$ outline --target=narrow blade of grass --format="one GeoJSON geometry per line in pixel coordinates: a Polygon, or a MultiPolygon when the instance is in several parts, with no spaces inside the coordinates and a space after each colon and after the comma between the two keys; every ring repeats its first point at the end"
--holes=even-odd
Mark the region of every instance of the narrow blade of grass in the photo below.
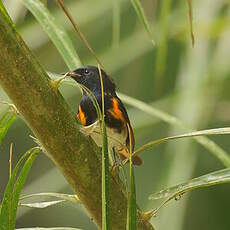
{"type": "Polygon", "coordinates": [[[2,116],[0,119],[0,144],[1,144],[8,130],[13,123],[16,119],[16,114],[9,110],[7,110],[2,116]]]}
{"type": "Polygon", "coordinates": [[[130,169],[130,188],[128,200],[128,207],[127,224],[127,230],[135,230],[136,228],[136,209],[136,189],[135,180],[134,169],[132,166],[130,169]]]}
{"type": "Polygon", "coordinates": [[[11,196],[13,192],[13,190],[14,182],[20,167],[25,159],[31,152],[31,150],[29,150],[21,157],[19,161],[15,167],[8,183],[5,190],[4,195],[1,206],[0,221],[0,229],[8,229],[9,225],[10,217],[11,199],[11,196]]]}
{"type": "Polygon", "coordinates": [[[192,43],[192,47],[194,47],[195,41],[195,39],[193,29],[193,18],[192,7],[191,0],[187,0],[188,10],[189,19],[190,35],[192,43]]]}
{"type": "Polygon", "coordinates": [[[167,141],[179,139],[184,138],[200,136],[217,135],[223,135],[230,134],[230,127],[225,127],[227,128],[222,128],[210,129],[198,131],[188,133],[180,135],[172,136],[158,139],[150,142],[146,144],[141,147],[136,151],[135,150],[134,156],[137,155],[141,154],[142,152],[155,146],[163,143],[167,141]]]}
{"type": "Polygon", "coordinates": [[[71,202],[75,204],[78,203],[80,203],[80,200],[74,195],[59,193],[37,193],[35,194],[31,194],[23,196],[19,198],[20,202],[19,205],[21,206],[33,208],[44,208],[56,205],[60,203],[67,202],[71,202]],[[24,201],[29,199],[30,200],[38,199],[42,199],[42,201],[34,201],[29,203],[24,201]],[[50,201],[49,198],[52,197],[59,198],[59,200],[50,201]],[[24,202],[24,203],[22,202],[23,200],[24,202]]]}
{"type": "Polygon", "coordinates": [[[104,107],[104,94],[103,79],[102,77],[100,65],[98,63],[98,68],[100,79],[101,88],[102,104],[102,118],[101,123],[102,121],[101,130],[103,142],[102,151],[102,229],[105,230],[109,230],[110,228],[110,207],[109,209],[110,202],[109,198],[110,190],[110,178],[109,163],[108,144],[105,122],[104,118],[105,114],[104,107]]]}
{"type": "Polygon", "coordinates": [[[73,203],[80,202],[80,200],[75,197],[77,196],[73,195],[60,193],[34,193],[36,194],[31,194],[20,197],[20,201],[26,200],[28,199],[32,199],[36,198],[41,199],[45,199],[47,202],[47,197],[52,197],[61,199],[66,201],[73,202],[73,203]]]}
{"type": "Polygon", "coordinates": [[[27,178],[29,172],[31,168],[33,163],[37,156],[39,151],[41,150],[37,149],[33,151],[26,161],[22,169],[14,186],[14,191],[12,195],[12,210],[11,208],[12,216],[11,227],[14,228],[15,228],[16,218],[17,209],[18,207],[19,197],[21,193],[21,191],[27,178]]]}
{"type": "Polygon", "coordinates": [[[74,20],[69,11],[65,5],[63,1],[64,0],[57,0],[58,5],[59,5],[70,21],[73,26],[73,27],[78,34],[81,39],[84,43],[85,45],[88,49],[99,65],[103,66],[93,49],[90,45],[87,39],[83,33],[81,31],[79,27],[75,21],[74,20]]]}
{"type": "Polygon", "coordinates": [[[56,200],[54,201],[46,201],[42,202],[26,203],[19,203],[19,206],[23,207],[36,208],[41,209],[46,208],[52,206],[54,206],[61,203],[66,202],[65,200],[56,200]]]}
{"type": "Polygon", "coordinates": [[[37,148],[33,148],[28,151],[21,157],[14,170],[5,190],[4,196],[3,198],[1,211],[0,216],[0,229],[3,230],[9,230],[14,229],[16,220],[16,215],[20,193],[26,179],[29,171],[37,155],[37,154],[40,150],[37,148]],[[19,170],[23,162],[27,157],[28,157],[18,177],[16,183],[15,181],[19,170]]]}
{"type": "Polygon", "coordinates": [[[146,16],[145,15],[144,10],[139,0],[131,0],[131,2],[136,12],[136,15],[137,13],[139,19],[144,26],[147,33],[150,39],[152,44],[153,44],[154,47],[155,45],[155,41],[154,41],[151,29],[146,16]]]}
{"type": "Polygon", "coordinates": [[[110,213],[109,202],[110,204],[109,197],[109,191],[110,191],[109,187],[110,183],[109,166],[108,145],[107,141],[106,130],[104,122],[102,122],[102,126],[103,132],[102,131],[103,136],[103,140],[102,157],[102,227],[103,230],[107,230],[110,229],[110,213]]]}
{"type": "Polygon", "coordinates": [[[137,221],[136,218],[136,191],[135,180],[134,169],[132,161],[133,154],[132,153],[133,145],[131,137],[131,130],[129,124],[127,124],[129,136],[129,140],[130,146],[129,145],[130,160],[129,158],[130,164],[130,171],[129,180],[130,178],[129,188],[128,205],[127,225],[127,230],[135,230],[137,225],[136,222],[137,221]]]}
{"type": "Polygon", "coordinates": [[[189,192],[193,190],[202,188],[230,182],[230,170],[229,168],[227,169],[220,170],[201,176],[193,179],[189,181],[163,190],[154,194],[150,195],[149,199],[158,199],[170,197],[174,198],[187,192],[189,192]]]}
{"type": "Polygon", "coordinates": [[[38,21],[44,30],[50,38],[55,45],[61,55],[65,61],[70,70],[76,69],[77,66],[81,66],[81,62],[76,52],[71,40],[62,26],[50,13],[44,4],[39,0],[23,0],[24,4],[27,8],[34,16],[38,21]]]}
{"type": "MultiPolygon", "coordinates": [[[[124,94],[118,93],[121,98],[123,102],[140,110],[154,117],[156,117],[161,120],[168,124],[170,124],[189,132],[194,131],[189,128],[181,121],[175,117],[164,112],[151,106],[144,102],[131,97],[124,94]]],[[[230,159],[229,154],[214,142],[206,137],[193,137],[196,141],[207,149],[214,156],[221,161],[223,165],[227,167],[230,167],[230,159]]]]}
{"type": "Polygon", "coordinates": [[[192,191],[196,189],[199,189],[220,184],[229,183],[230,181],[230,169],[224,169],[222,170],[216,171],[191,180],[187,182],[174,186],[151,195],[149,197],[150,200],[160,199],[163,198],[167,198],[160,206],[151,212],[151,216],[155,216],[159,210],[160,209],[173,199],[177,200],[181,198],[181,197],[184,193],[192,191]]]}

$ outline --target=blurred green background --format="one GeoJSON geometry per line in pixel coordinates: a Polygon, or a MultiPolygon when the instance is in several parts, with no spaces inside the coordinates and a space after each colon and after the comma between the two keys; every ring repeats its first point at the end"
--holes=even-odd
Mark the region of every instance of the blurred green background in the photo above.
{"type": "MultiPolygon", "coordinates": [[[[178,118],[187,125],[195,129],[203,129],[230,126],[230,9],[228,0],[192,0],[194,21],[195,45],[192,49],[188,16],[188,8],[185,0],[172,1],[168,0],[143,0],[141,1],[157,44],[154,48],[143,26],[140,22],[129,0],[110,1],[106,0],[66,0],[65,3],[107,70],[106,71],[114,78],[118,91],[139,99],[178,118]]],[[[149,201],[147,196],[162,189],[201,175],[220,169],[224,167],[213,155],[192,139],[174,141],[143,153],[144,165],[136,168],[136,180],[138,204],[146,211],[158,207],[161,201],[149,201]]],[[[166,230],[219,229],[224,230],[230,229],[229,211],[230,207],[230,185],[219,185],[187,194],[178,201],[172,201],[167,206],[160,210],[156,218],[152,218],[152,222],[157,229],[166,230]]],[[[67,68],[57,50],[30,12],[25,8],[21,1],[15,0],[6,0],[5,4],[20,33],[43,67],[48,71],[58,73],[65,72],[67,68]]],[[[69,205],[59,205],[45,209],[39,209],[19,208],[16,227],[45,227],[66,226],[92,230],[97,228],[87,215],[85,210],[81,205],[77,207],[69,205]]],[[[63,177],[51,161],[44,154],[40,154],[33,166],[26,184],[23,190],[23,194],[43,192],[54,192],[73,193],[63,177]]],[[[22,154],[34,144],[29,136],[31,132],[22,119],[18,118],[9,131],[0,149],[0,198],[1,200],[8,178],[9,145],[13,142],[13,166],[22,154]]],[[[170,135],[184,133],[182,129],[172,126],[137,109],[127,106],[129,115],[135,132],[136,148],[151,140],[170,135]]],[[[72,39],[82,63],[95,65],[96,63],[54,0],[45,1],[50,11],[65,28],[72,39]]],[[[68,85],[61,85],[61,92],[75,112],[80,98],[80,91],[68,85]]],[[[229,136],[210,137],[230,154],[230,145],[229,136]]],[[[0,95],[1,99],[8,100],[2,89],[0,95]]],[[[7,108],[1,105],[0,112],[7,108]]]]}

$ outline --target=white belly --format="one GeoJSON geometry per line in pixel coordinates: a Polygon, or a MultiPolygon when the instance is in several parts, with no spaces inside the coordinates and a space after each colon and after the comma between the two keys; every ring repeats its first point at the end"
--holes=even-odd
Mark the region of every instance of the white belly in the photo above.
{"type": "MultiPolygon", "coordinates": [[[[127,146],[126,145],[127,131],[126,129],[120,133],[115,130],[116,129],[108,128],[108,127],[106,128],[108,144],[109,149],[114,148],[118,149],[116,150],[122,149],[127,146]]],[[[102,138],[101,129],[99,121],[96,121],[96,122],[88,126],[83,126],[81,129],[82,133],[83,133],[92,137],[92,138],[99,147],[102,147],[102,138]]]]}

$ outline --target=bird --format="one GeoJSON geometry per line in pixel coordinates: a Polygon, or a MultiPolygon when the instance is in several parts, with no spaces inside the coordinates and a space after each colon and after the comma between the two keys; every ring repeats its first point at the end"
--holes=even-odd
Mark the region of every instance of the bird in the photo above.
{"type": "MultiPolygon", "coordinates": [[[[101,68],[99,73],[99,68],[95,66],[83,66],[73,71],[67,72],[65,75],[70,77],[79,84],[81,85],[93,94],[95,99],[96,99],[101,111],[102,111],[102,93],[101,88],[100,73],[101,75],[103,84],[104,102],[104,119],[105,123],[109,149],[111,149],[116,153],[114,155],[119,154],[122,160],[129,159],[130,155],[130,142],[131,140],[132,152],[134,151],[135,142],[134,133],[125,107],[120,99],[117,95],[116,90],[116,86],[112,78],[101,68]]],[[[102,147],[102,137],[101,133],[100,122],[97,111],[93,102],[92,97],[86,90],[82,90],[82,97],[78,106],[77,117],[83,127],[82,131],[85,135],[89,135],[96,142],[97,146],[102,147]]],[[[139,156],[135,155],[132,159],[132,163],[135,165],[140,165],[143,163],[143,159],[139,156]]]]}

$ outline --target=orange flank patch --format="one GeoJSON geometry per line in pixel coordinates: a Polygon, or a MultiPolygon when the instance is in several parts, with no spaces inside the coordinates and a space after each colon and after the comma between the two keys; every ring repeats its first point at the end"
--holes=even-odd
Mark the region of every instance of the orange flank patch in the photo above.
{"type": "Polygon", "coordinates": [[[124,121],[125,121],[124,117],[121,110],[120,110],[118,102],[116,98],[112,98],[112,109],[110,109],[110,113],[117,119],[124,121]]]}
{"type": "Polygon", "coordinates": [[[82,110],[80,104],[78,108],[78,112],[77,116],[81,123],[81,124],[85,126],[86,124],[86,118],[84,112],[82,110]]]}

